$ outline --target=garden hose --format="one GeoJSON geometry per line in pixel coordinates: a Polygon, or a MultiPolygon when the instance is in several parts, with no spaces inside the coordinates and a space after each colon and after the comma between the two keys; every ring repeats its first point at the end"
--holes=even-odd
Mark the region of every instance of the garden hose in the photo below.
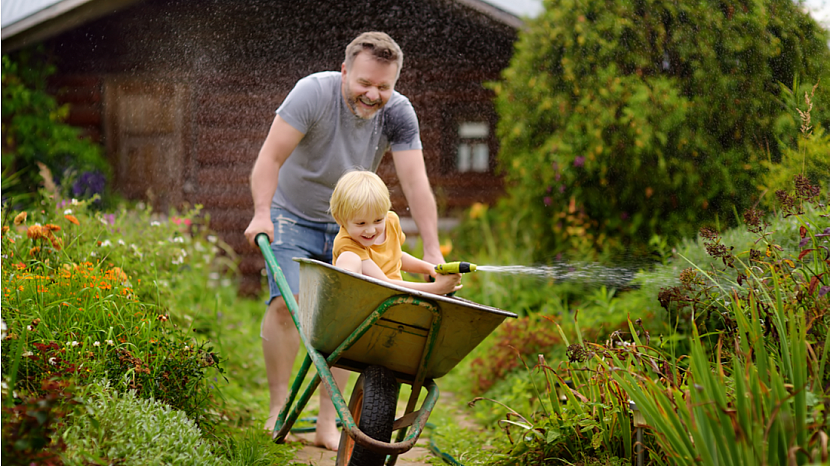
{"type": "MultiPolygon", "coordinates": [[[[316,427],[317,417],[308,417],[304,418],[298,419],[297,423],[309,423],[313,425],[306,427],[295,427],[290,430],[291,433],[310,433],[316,431],[316,427]]],[[[342,425],[341,422],[338,418],[336,421],[336,425],[339,429],[342,425]]]]}
{"type": "MultiPolygon", "coordinates": [[[[444,462],[453,466],[463,466],[463,464],[457,461],[455,458],[448,454],[441,451],[437,446],[434,440],[432,435],[430,435],[429,440],[429,450],[437,457],[443,460],[444,462]]],[[[435,425],[428,422],[425,427],[430,430],[434,429],[435,425]]]]}

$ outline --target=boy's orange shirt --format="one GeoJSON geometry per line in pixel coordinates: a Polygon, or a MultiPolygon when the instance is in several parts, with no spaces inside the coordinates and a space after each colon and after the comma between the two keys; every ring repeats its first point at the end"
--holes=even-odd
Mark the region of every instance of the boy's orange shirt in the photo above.
{"type": "Polygon", "coordinates": [[[372,259],[389,279],[402,280],[401,269],[402,245],[406,238],[402,231],[399,218],[396,213],[390,211],[387,215],[386,228],[385,232],[386,236],[384,243],[365,247],[350,237],[345,228],[341,227],[334,241],[333,250],[333,263],[336,264],[339,255],[345,252],[352,252],[358,255],[362,261],[372,259]]]}

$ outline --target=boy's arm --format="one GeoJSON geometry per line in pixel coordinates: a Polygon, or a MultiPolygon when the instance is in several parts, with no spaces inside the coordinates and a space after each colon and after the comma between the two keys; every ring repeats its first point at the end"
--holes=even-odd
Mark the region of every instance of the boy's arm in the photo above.
{"type": "Polygon", "coordinates": [[[437,273],[435,270],[435,265],[420,259],[418,259],[411,255],[403,251],[401,261],[401,270],[407,272],[417,274],[423,274],[436,277],[437,273]]]}
{"type": "MultiPolygon", "coordinates": [[[[461,289],[462,285],[460,285],[461,278],[461,274],[436,275],[436,282],[428,283],[410,282],[406,281],[389,279],[375,262],[371,260],[364,260],[362,263],[363,274],[375,278],[397,285],[411,289],[421,291],[442,295],[457,291],[461,289]]],[[[434,269],[427,262],[418,260],[405,253],[403,254],[417,261],[431,270],[433,275],[435,275],[434,269]]],[[[429,273],[426,269],[413,271],[417,273],[429,273]]],[[[403,269],[403,256],[402,258],[402,271],[403,269]]]]}
{"type": "MultiPolygon", "coordinates": [[[[460,290],[461,274],[438,275],[435,282],[429,283],[408,282],[406,281],[389,279],[375,262],[371,260],[362,260],[356,253],[347,251],[340,254],[334,266],[365,275],[380,280],[414,290],[427,292],[441,295],[460,290]]],[[[429,263],[420,260],[419,262],[429,267],[429,263]]],[[[416,271],[416,273],[428,273],[425,271],[416,271]]]]}
{"type": "Polygon", "coordinates": [[[360,257],[353,252],[345,251],[340,254],[337,259],[335,266],[355,273],[362,274],[362,261],[360,257]]]}

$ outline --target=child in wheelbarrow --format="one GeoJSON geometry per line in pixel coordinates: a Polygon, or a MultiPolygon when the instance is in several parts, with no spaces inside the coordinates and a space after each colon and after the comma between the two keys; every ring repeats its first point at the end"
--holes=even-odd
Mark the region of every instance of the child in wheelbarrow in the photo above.
{"type": "Polygon", "coordinates": [[[378,175],[370,171],[356,170],[344,174],[335,186],[330,202],[330,212],[341,228],[333,244],[333,264],[340,268],[419,291],[442,295],[461,290],[461,274],[436,274],[435,265],[416,258],[403,251],[401,247],[405,239],[398,215],[390,210],[391,202],[388,189],[378,175]],[[408,272],[433,276],[435,282],[426,283],[403,281],[401,270],[408,272]]]}

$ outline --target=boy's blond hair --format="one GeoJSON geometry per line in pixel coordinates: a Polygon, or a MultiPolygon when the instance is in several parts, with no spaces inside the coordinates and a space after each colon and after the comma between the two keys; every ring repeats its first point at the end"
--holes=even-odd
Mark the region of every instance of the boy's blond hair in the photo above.
{"type": "Polygon", "coordinates": [[[374,172],[361,170],[347,172],[339,179],[334,189],[330,202],[330,211],[336,222],[341,225],[363,212],[380,215],[388,212],[391,208],[391,202],[388,189],[384,182],[374,172]]]}

